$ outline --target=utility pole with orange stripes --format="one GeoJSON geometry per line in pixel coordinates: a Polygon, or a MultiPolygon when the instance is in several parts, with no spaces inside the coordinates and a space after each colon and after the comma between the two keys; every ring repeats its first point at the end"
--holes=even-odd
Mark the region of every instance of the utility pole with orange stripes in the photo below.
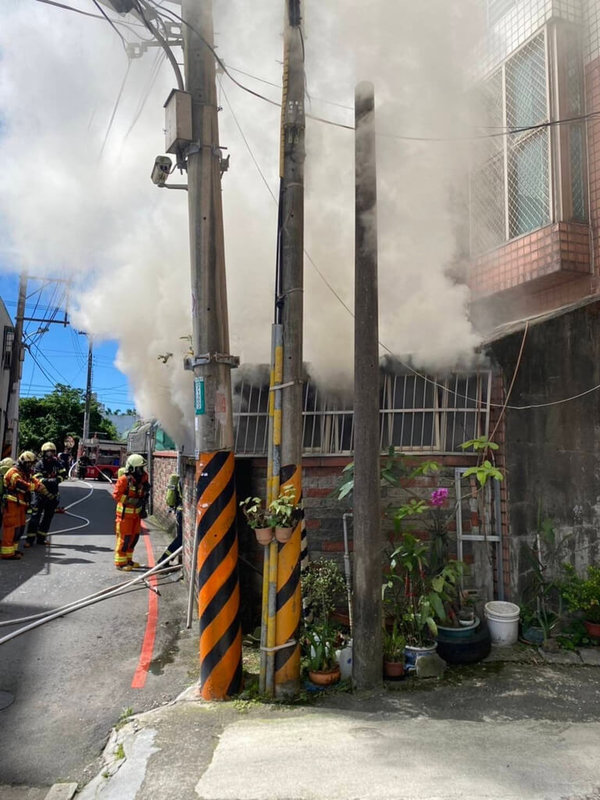
{"type": "MultiPolygon", "coordinates": [[[[303,326],[303,302],[304,280],[303,269],[305,125],[304,94],[305,90],[304,49],[300,0],[285,0],[283,97],[282,104],[279,229],[278,234],[278,263],[276,293],[276,323],[281,324],[282,336],[281,430],[281,449],[280,490],[293,485],[296,503],[301,501],[302,488],[303,326]]],[[[300,677],[300,648],[297,640],[301,616],[300,568],[303,522],[297,522],[291,540],[278,546],[275,616],[274,685],[277,697],[297,693],[300,677]]]]}
{"type": "Polygon", "coordinates": [[[191,96],[192,120],[192,145],[187,149],[188,195],[193,319],[193,355],[186,364],[194,373],[196,473],[196,532],[197,548],[196,573],[200,630],[200,669],[201,694],[206,699],[225,699],[241,689],[241,630],[239,613],[238,549],[234,473],[234,444],[231,387],[231,368],[238,365],[239,359],[229,355],[229,342],[221,188],[221,152],[219,143],[213,38],[212,0],[183,0],[182,6],[186,92],[191,96]]]}

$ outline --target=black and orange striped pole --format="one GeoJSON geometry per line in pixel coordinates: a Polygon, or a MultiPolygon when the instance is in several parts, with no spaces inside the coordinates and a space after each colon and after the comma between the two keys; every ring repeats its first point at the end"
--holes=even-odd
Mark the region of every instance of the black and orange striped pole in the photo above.
{"type": "Polygon", "coordinates": [[[236,694],[241,689],[241,632],[239,616],[238,546],[236,531],[236,499],[234,481],[234,455],[230,450],[200,454],[196,467],[198,547],[197,564],[199,620],[200,626],[200,675],[202,696],[206,699],[222,699],[236,694]]]}
{"type": "MultiPolygon", "coordinates": [[[[304,279],[303,262],[305,127],[304,94],[305,90],[304,53],[300,0],[285,0],[284,65],[282,111],[281,164],[276,321],[283,326],[283,381],[281,385],[282,422],[280,487],[283,491],[287,485],[294,485],[296,502],[301,502],[302,488],[301,484],[303,432],[303,293],[304,279]]],[[[298,523],[289,541],[278,546],[275,635],[275,695],[280,696],[295,694],[299,688],[300,670],[300,650],[298,639],[301,616],[300,563],[302,525],[298,523]]]]}
{"type": "Polygon", "coordinates": [[[186,367],[194,372],[196,484],[196,550],[193,574],[197,583],[200,636],[199,649],[202,697],[213,700],[225,699],[241,689],[241,631],[239,615],[238,546],[235,524],[236,502],[234,482],[233,427],[231,387],[231,368],[237,366],[240,360],[230,355],[226,288],[220,163],[212,15],[212,0],[183,0],[182,6],[186,92],[191,100],[191,141],[188,146],[177,143],[178,158],[187,158],[193,327],[192,344],[194,354],[186,359],[186,367]]]}

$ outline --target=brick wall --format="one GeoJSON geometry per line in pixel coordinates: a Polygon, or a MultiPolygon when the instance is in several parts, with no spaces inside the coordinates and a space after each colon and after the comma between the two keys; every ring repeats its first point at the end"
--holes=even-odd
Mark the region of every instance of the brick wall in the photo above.
{"type": "MultiPolygon", "coordinates": [[[[343,515],[352,511],[351,499],[338,500],[335,492],[341,481],[344,467],[352,460],[347,457],[306,457],[303,462],[303,499],[310,560],[321,558],[334,559],[343,571],[344,554],[343,515]]],[[[238,507],[237,525],[240,551],[239,565],[242,625],[246,632],[260,625],[260,600],[262,592],[262,574],[264,550],[248,527],[239,509],[239,501],[248,495],[264,497],[266,493],[266,458],[254,459],[238,458],[236,462],[236,488],[238,507]]],[[[440,475],[418,477],[404,487],[383,487],[381,510],[384,535],[389,539],[394,525],[384,510],[389,506],[399,506],[412,496],[428,500],[433,489],[444,485],[450,492],[446,507],[451,510],[455,502],[454,479],[454,468],[472,466],[474,462],[474,455],[427,456],[427,460],[435,460],[443,466],[440,475]]],[[[153,487],[154,514],[163,525],[174,527],[174,517],[167,512],[165,497],[169,476],[176,470],[176,453],[172,452],[155,453],[153,487]]],[[[185,466],[184,493],[184,570],[188,581],[192,563],[195,517],[195,466],[193,460],[187,460],[185,466]]],[[[415,525],[415,533],[426,539],[430,536],[429,525],[415,525]]],[[[352,520],[347,518],[350,553],[353,549],[352,520]]],[[[423,459],[407,458],[407,468],[415,467],[423,459]]],[[[465,532],[469,532],[471,521],[467,515],[463,516],[465,532]]],[[[472,563],[473,559],[467,551],[464,561],[472,563]]],[[[456,529],[452,520],[449,525],[450,532],[456,529]]],[[[505,561],[505,571],[508,567],[508,557],[505,561]]]]}

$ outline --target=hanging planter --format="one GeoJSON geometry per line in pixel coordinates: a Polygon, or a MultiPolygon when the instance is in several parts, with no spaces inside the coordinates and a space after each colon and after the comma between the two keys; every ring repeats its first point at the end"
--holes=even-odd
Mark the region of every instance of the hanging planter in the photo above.
{"type": "Polygon", "coordinates": [[[275,535],[277,540],[282,543],[288,542],[292,535],[297,522],[301,519],[301,506],[295,502],[295,495],[296,491],[293,486],[289,485],[284,488],[282,493],[270,503],[267,509],[269,522],[275,529],[275,535]]]}
{"type": "Polygon", "coordinates": [[[294,529],[293,527],[275,527],[275,537],[277,541],[281,543],[285,543],[291,539],[294,529]]]}
{"type": "Polygon", "coordinates": [[[261,545],[265,546],[269,545],[273,538],[273,529],[270,527],[257,528],[254,529],[257,540],[261,545]]]}
{"type": "Polygon", "coordinates": [[[264,546],[268,545],[273,539],[273,529],[269,517],[261,499],[257,497],[248,497],[239,504],[249,526],[255,533],[258,543],[264,546]]]}

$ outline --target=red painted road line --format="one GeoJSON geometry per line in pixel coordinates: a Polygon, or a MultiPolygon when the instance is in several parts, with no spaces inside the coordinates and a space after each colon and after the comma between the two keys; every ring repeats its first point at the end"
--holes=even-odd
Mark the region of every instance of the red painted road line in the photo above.
{"type": "MultiPolygon", "coordinates": [[[[148,611],[146,629],[139,660],[130,688],[139,689],[144,687],[153,652],[158,618],[158,596],[154,591],[148,590],[148,611]]],[[[149,533],[142,522],[143,533],[142,537],[145,544],[147,556],[147,563],[149,568],[154,567],[155,561],[151,545],[149,533]]],[[[157,583],[157,576],[153,575],[147,578],[152,587],[156,587],[157,583]]]]}

